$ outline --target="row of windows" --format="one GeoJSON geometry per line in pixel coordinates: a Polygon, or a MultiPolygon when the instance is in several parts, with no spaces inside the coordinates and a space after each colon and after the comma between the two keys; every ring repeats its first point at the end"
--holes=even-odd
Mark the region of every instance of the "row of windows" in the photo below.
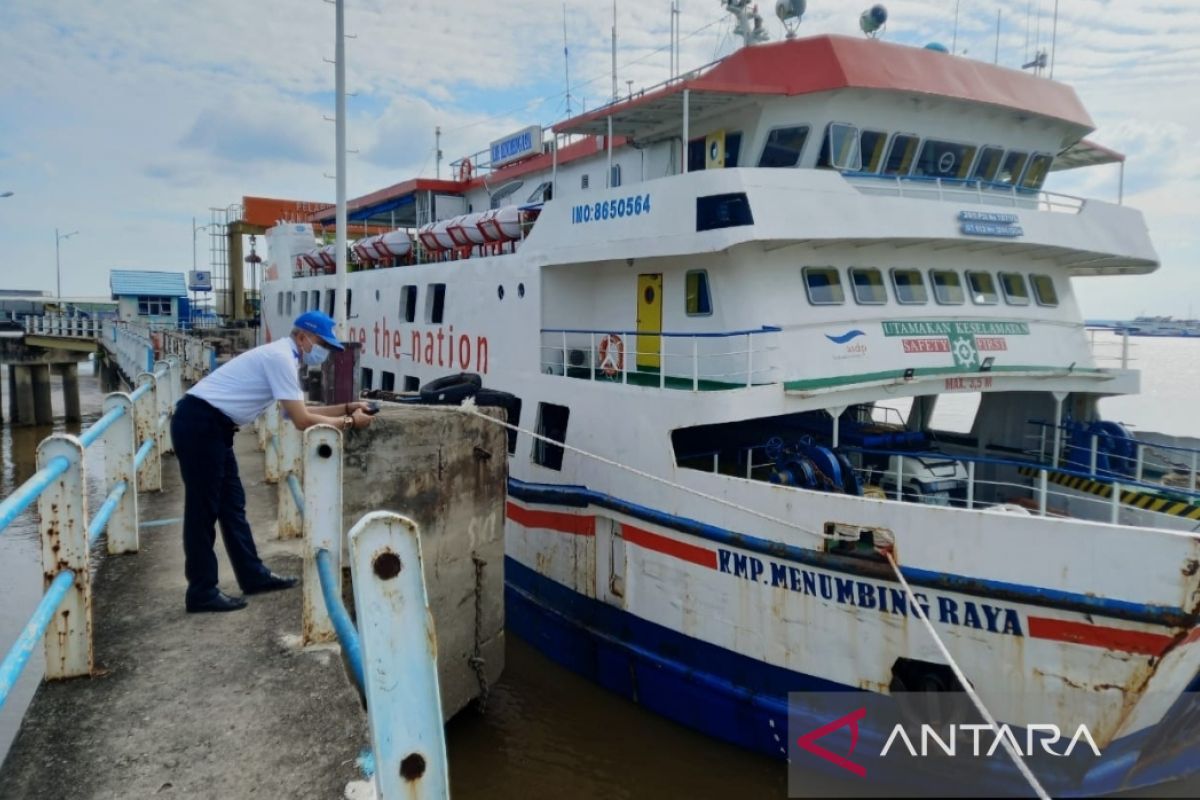
{"type": "MultiPolygon", "coordinates": [[[[931,139],[922,140],[918,135],[862,129],[843,122],[828,125],[816,166],[872,174],[895,176],[918,176],[972,180],[1015,186],[1031,190],[1041,189],[1052,163],[1052,155],[987,146],[981,148],[974,145],[931,139]]],[[[759,167],[782,168],[795,167],[799,162],[810,133],[809,125],[779,127],[770,131],[758,163],[759,167]]]]}
{"type": "MultiPolygon", "coordinates": [[[[997,279],[991,272],[966,270],[965,277],[955,270],[928,269],[928,274],[934,300],[941,305],[963,305],[969,292],[972,303],[983,306],[998,304],[1001,293],[1006,304],[1014,306],[1029,306],[1032,296],[1039,306],[1056,307],[1059,301],[1052,277],[1042,274],[1030,275],[1028,285],[1024,274],[1015,272],[1000,272],[997,279]]],[[[806,267],[802,270],[809,303],[813,305],[840,305],[846,301],[840,269],[832,267],[806,267]]],[[[883,271],[873,267],[850,267],[848,271],[848,283],[856,303],[863,305],[881,305],[888,303],[888,293],[883,271]]],[[[929,295],[924,274],[916,268],[893,268],[888,271],[896,302],[907,305],[922,305],[928,303],[929,295]]]]}
{"type": "MultiPolygon", "coordinates": [[[[282,293],[277,296],[277,312],[281,315],[285,314],[285,304],[287,316],[295,313],[293,298],[298,293],[300,302],[299,313],[311,310],[320,310],[321,290],[316,289],[295,293],[282,293]]],[[[424,317],[424,322],[431,324],[440,324],[444,319],[446,283],[427,284],[426,303],[424,317]]],[[[401,291],[400,314],[405,322],[416,322],[418,287],[414,285],[404,285],[401,291]]],[[[335,289],[325,289],[325,312],[333,317],[335,289]]],[[[347,316],[351,316],[353,290],[347,289],[347,316]]]]}
{"type": "Polygon", "coordinates": [[[172,316],[172,299],[168,297],[144,296],[138,296],[137,301],[138,307],[137,314],[140,316],[172,316]]]}

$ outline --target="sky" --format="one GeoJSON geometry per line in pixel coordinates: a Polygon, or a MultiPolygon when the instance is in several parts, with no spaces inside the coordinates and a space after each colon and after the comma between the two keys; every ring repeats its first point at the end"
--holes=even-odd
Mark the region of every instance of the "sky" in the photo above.
{"type": "MultiPolygon", "coordinates": [[[[334,8],[321,0],[119,0],[0,0],[0,193],[14,192],[0,201],[0,289],[55,289],[55,233],[79,232],[59,243],[63,295],[105,295],[110,268],[185,270],[192,266],[193,218],[204,225],[213,207],[229,207],[248,195],[332,202],[334,195],[333,57],[334,8]]],[[[351,198],[411,177],[435,175],[434,126],[442,126],[446,161],[484,149],[492,139],[532,124],[550,125],[567,112],[563,43],[565,15],[572,111],[597,105],[610,93],[610,0],[461,0],[451,3],[406,0],[346,0],[348,112],[348,189],[351,198]]],[[[1200,312],[1200,0],[1060,0],[1053,77],[1074,86],[1098,126],[1091,139],[1127,154],[1124,202],[1143,211],[1163,266],[1151,276],[1087,278],[1075,282],[1087,318],[1200,312]]],[[[1000,12],[999,64],[1017,69],[1037,47],[1051,48],[1054,0],[892,0],[884,39],[918,46],[936,40],[963,57],[994,60],[998,8],[1000,12]]],[[[618,1],[618,77],[620,88],[650,86],[668,77],[669,0],[618,1]]],[[[719,0],[681,0],[682,65],[687,70],[729,53],[737,46],[719,0]]],[[[856,34],[866,1],[810,0],[799,34],[856,34]]],[[[1103,166],[1052,175],[1047,190],[1112,201],[1118,196],[1118,169],[1103,166]]],[[[766,1],[762,11],[773,41],[785,33],[766,1]]],[[[199,266],[207,262],[207,233],[196,235],[199,266]]]]}

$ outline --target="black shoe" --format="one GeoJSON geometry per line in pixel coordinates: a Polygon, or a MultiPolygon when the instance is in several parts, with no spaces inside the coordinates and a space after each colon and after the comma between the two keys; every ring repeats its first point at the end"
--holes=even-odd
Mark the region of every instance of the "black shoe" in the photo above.
{"type": "Polygon", "coordinates": [[[251,595],[293,588],[299,583],[299,578],[292,576],[281,576],[274,573],[269,573],[252,586],[242,588],[245,595],[251,595]]]}
{"type": "Polygon", "coordinates": [[[247,607],[247,601],[242,597],[233,597],[218,591],[212,598],[199,602],[187,601],[186,606],[187,613],[220,612],[226,612],[239,610],[247,607]]]}

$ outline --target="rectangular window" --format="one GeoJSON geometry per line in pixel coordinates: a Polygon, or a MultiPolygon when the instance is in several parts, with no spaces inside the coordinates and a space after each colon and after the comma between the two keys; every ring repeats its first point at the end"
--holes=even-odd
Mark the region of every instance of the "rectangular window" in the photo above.
{"type": "Polygon", "coordinates": [[[585,190],[589,188],[589,178],[588,174],[583,174],[581,177],[581,189],[585,190]]]}
{"type": "Polygon", "coordinates": [[[1051,307],[1056,307],[1059,303],[1057,293],[1052,278],[1047,275],[1032,275],[1030,280],[1033,286],[1034,294],[1038,304],[1042,306],[1051,307]]]}
{"type": "Polygon", "coordinates": [[[735,132],[726,134],[725,143],[725,168],[734,168],[738,166],[742,136],[742,132],[735,132]]]}
{"type": "Polygon", "coordinates": [[[312,310],[320,310],[320,290],[312,290],[310,293],[311,299],[308,307],[312,310]]]}
{"type": "Polygon", "coordinates": [[[883,160],[883,156],[887,140],[887,134],[882,132],[863,130],[860,137],[861,171],[868,173],[874,173],[878,172],[883,160]]]}
{"type": "Polygon", "coordinates": [[[352,317],[352,301],[353,293],[351,289],[346,289],[346,314],[347,318],[352,317]]]}
{"type": "Polygon", "coordinates": [[[1020,183],[1021,188],[1036,191],[1042,188],[1052,164],[1052,156],[1045,154],[1035,154],[1031,160],[1023,178],[1020,183]]]}
{"type": "Polygon", "coordinates": [[[836,305],[844,303],[845,299],[844,290],[838,270],[832,267],[804,267],[803,274],[807,295],[811,305],[836,305]]]}
{"type": "Polygon", "coordinates": [[[507,445],[509,455],[515,454],[517,441],[518,431],[514,428],[519,427],[522,407],[522,400],[514,396],[511,412],[511,416],[506,421],[514,427],[507,429],[508,444],[507,445]]]}
{"type": "Polygon", "coordinates": [[[325,313],[332,318],[335,314],[335,289],[327,289],[325,299],[325,313]]]}
{"type": "Polygon", "coordinates": [[[999,302],[994,279],[990,273],[970,271],[966,273],[973,303],[977,305],[993,305],[999,302]]]}
{"type": "Polygon", "coordinates": [[[908,269],[892,268],[891,273],[892,281],[897,301],[902,304],[927,304],[928,297],[922,274],[917,269],[908,269]]]}
{"type": "Polygon", "coordinates": [[[930,270],[930,276],[936,302],[943,305],[962,305],[965,301],[965,295],[960,276],[957,272],[944,270],[930,270]]]}
{"type": "Polygon", "coordinates": [[[995,147],[984,147],[971,173],[971,178],[987,182],[991,182],[995,180],[1003,160],[1003,149],[995,147]]]}
{"type": "Polygon", "coordinates": [[[707,145],[706,136],[688,141],[687,160],[688,172],[695,172],[704,171],[707,166],[707,145]]]}
{"type": "Polygon", "coordinates": [[[146,296],[139,296],[137,299],[139,316],[170,316],[172,312],[171,309],[171,299],[169,298],[146,296]]]}
{"type": "Polygon", "coordinates": [[[301,304],[300,307],[300,312],[303,313],[308,310],[308,292],[301,292],[300,295],[301,304]]]}
{"type": "Polygon", "coordinates": [[[364,367],[361,370],[361,389],[367,391],[373,389],[373,369],[364,367]]]}
{"type": "Polygon", "coordinates": [[[395,373],[387,371],[381,371],[381,390],[390,392],[394,391],[395,383],[395,373]]]}
{"type": "MultiPolygon", "coordinates": [[[[558,442],[565,442],[569,419],[569,408],[549,403],[539,403],[536,430],[539,435],[558,442]]],[[[532,455],[533,461],[541,466],[555,470],[561,470],[564,450],[561,446],[538,439],[534,441],[532,455]]]]}
{"type": "Polygon", "coordinates": [[[292,315],[293,311],[294,292],[289,292],[287,295],[287,315],[290,316],[292,315]]]}
{"type": "Polygon", "coordinates": [[[401,295],[400,312],[402,317],[405,321],[410,323],[415,321],[417,304],[417,294],[418,288],[414,285],[406,285],[402,287],[401,295]]]}
{"type": "Polygon", "coordinates": [[[1013,273],[1001,272],[999,276],[1002,289],[1007,304],[1017,306],[1024,306],[1029,305],[1030,301],[1028,289],[1023,275],[1019,273],[1013,273]]]}
{"type": "Polygon", "coordinates": [[[440,324],[443,320],[446,284],[427,284],[427,295],[425,315],[425,322],[433,324],[440,324]]]}
{"type": "Polygon", "coordinates": [[[758,163],[758,167],[773,168],[784,168],[795,167],[799,162],[809,131],[808,125],[773,129],[768,136],[758,163]]]}
{"type": "Polygon", "coordinates": [[[621,187],[621,165],[615,162],[612,166],[610,176],[610,187],[621,187]]]}
{"type": "Polygon", "coordinates": [[[882,274],[878,268],[851,268],[850,277],[854,296],[857,303],[867,305],[885,304],[888,300],[882,274]]]}
{"type": "Polygon", "coordinates": [[[1009,185],[1017,184],[1028,160],[1028,153],[1016,151],[1009,151],[1003,160],[1001,169],[996,178],[996,182],[1009,185]]]}
{"type": "Polygon", "coordinates": [[[882,173],[886,175],[908,175],[911,169],[920,139],[914,135],[900,134],[894,134],[883,167],[882,173]]]}
{"type": "Polygon", "coordinates": [[[711,300],[707,272],[703,270],[693,270],[687,272],[685,277],[686,289],[686,312],[688,316],[706,316],[712,314],[711,300]]]}
{"type": "Polygon", "coordinates": [[[283,315],[284,311],[284,302],[285,298],[283,293],[279,293],[277,297],[277,315],[283,315]]]}
{"type": "Polygon", "coordinates": [[[416,376],[406,375],[403,379],[404,392],[418,392],[420,388],[420,379],[416,376]]]}
{"type": "Polygon", "coordinates": [[[828,127],[818,159],[817,167],[854,171],[861,169],[861,160],[859,150],[859,132],[857,127],[842,123],[831,123],[828,127]]]}
{"type": "Polygon", "coordinates": [[[914,167],[913,174],[919,176],[956,179],[965,179],[968,175],[976,154],[976,147],[957,143],[933,140],[926,140],[921,148],[919,157],[914,167]]]}

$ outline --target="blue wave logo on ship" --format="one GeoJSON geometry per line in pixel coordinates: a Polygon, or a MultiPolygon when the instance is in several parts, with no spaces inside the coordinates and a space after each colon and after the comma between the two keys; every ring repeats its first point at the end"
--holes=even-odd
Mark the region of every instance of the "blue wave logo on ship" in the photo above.
{"type": "Polygon", "coordinates": [[[858,337],[867,335],[862,331],[857,329],[853,329],[845,333],[836,336],[825,334],[825,338],[836,344],[845,344],[858,337]]]}

